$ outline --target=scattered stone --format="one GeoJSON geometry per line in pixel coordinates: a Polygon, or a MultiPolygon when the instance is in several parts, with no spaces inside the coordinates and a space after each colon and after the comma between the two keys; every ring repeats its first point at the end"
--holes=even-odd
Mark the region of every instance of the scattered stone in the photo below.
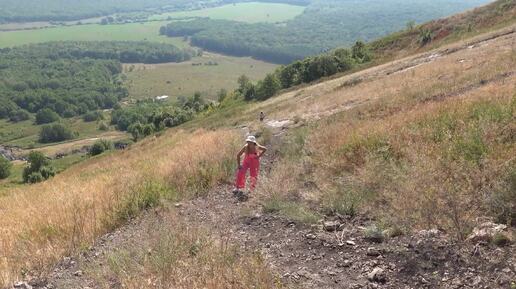
{"type": "Polygon", "coordinates": [[[14,288],[19,289],[32,289],[33,287],[26,282],[16,282],[13,286],[14,288]]]}
{"type": "Polygon", "coordinates": [[[346,259],[346,260],[337,263],[336,266],[340,268],[345,268],[350,267],[352,263],[351,261],[346,259]]]}
{"type": "Polygon", "coordinates": [[[495,235],[503,233],[503,231],[507,229],[507,226],[502,224],[496,224],[492,222],[485,222],[479,226],[474,228],[472,233],[468,236],[467,240],[474,243],[485,242],[490,242],[494,239],[493,238],[495,235]]]}
{"type": "Polygon", "coordinates": [[[422,230],[418,232],[418,234],[420,237],[427,238],[433,238],[437,237],[440,233],[441,232],[437,229],[431,229],[429,230],[422,230]]]}
{"type": "Polygon", "coordinates": [[[383,269],[377,267],[367,275],[368,280],[372,282],[384,283],[387,281],[387,277],[383,269]]]}
{"type": "Polygon", "coordinates": [[[176,203],[173,205],[177,208],[179,208],[183,206],[182,203],[176,203]]]}
{"type": "Polygon", "coordinates": [[[74,271],[73,275],[79,277],[81,277],[83,274],[84,273],[80,270],[79,270],[75,272],[74,271]]]}
{"type": "Polygon", "coordinates": [[[324,222],[324,229],[329,232],[333,232],[338,230],[337,229],[340,227],[340,223],[337,221],[328,221],[324,222]]]}
{"type": "Polygon", "coordinates": [[[347,239],[346,244],[351,246],[355,246],[356,244],[354,241],[348,240],[347,239]]]}
{"type": "Polygon", "coordinates": [[[316,235],[309,233],[310,234],[306,234],[305,237],[308,239],[313,240],[317,238],[316,235]]]}
{"type": "Polygon", "coordinates": [[[381,253],[378,249],[371,247],[370,246],[367,250],[367,256],[377,257],[381,255],[381,253]]]}

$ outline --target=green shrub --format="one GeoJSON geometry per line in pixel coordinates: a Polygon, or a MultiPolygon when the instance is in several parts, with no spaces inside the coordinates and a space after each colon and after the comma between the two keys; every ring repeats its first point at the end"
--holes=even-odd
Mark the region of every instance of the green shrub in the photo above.
{"type": "Polygon", "coordinates": [[[506,234],[502,233],[497,233],[493,236],[492,243],[495,245],[500,247],[505,246],[511,243],[511,241],[509,237],[506,234]]]}
{"type": "Polygon", "coordinates": [[[11,172],[12,165],[11,162],[2,156],[0,154],[0,179],[5,179],[10,176],[11,172]]]}
{"type": "Polygon", "coordinates": [[[24,121],[30,119],[30,114],[25,110],[21,109],[17,109],[12,111],[9,113],[9,120],[13,122],[17,122],[24,121]]]}
{"type": "Polygon", "coordinates": [[[105,122],[100,122],[98,126],[98,130],[103,131],[108,131],[109,129],[109,125],[105,122]]]}
{"type": "Polygon", "coordinates": [[[277,213],[282,215],[290,219],[301,223],[312,224],[318,222],[319,218],[316,214],[302,204],[296,202],[285,200],[278,196],[273,196],[267,200],[263,205],[263,209],[264,213],[274,214],[277,213]]]}
{"type": "Polygon", "coordinates": [[[113,149],[113,147],[114,147],[112,142],[108,140],[101,139],[101,140],[96,141],[89,150],[89,154],[92,156],[99,155],[105,152],[106,151],[113,149]]]}
{"type": "Polygon", "coordinates": [[[46,124],[54,122],[59,120],[59,116],[57,113],[50,109],[46,108],[39,110],[36,115],[36,124],[46,124]]]}
{"type": "Polygon", "coordinates": [[[36,151],[32,151],[28,156],[28,166],[24,168],[23,175],[23,179],[25,183],[35,183],[43,181],[52,177],[56,174],[55,169],[50,165],[50,161],[40,152],[36,151]]]}
{"type": "Polygon", "coordinates": [[[366,240],[377,243],[380,243],[384,241],[384,235],[381,229],[375,225],[370,225],[372,226],[367,227],[364,233],[364,236],[366,240]]]}
{"type": "Polygon", "coordinates": [[[512,225],[516,224],[516,168],[513,168],[511,172],[507,176],[498,188],[494,189],[492,194],[489,197],[487,202],[490,210],[495,217],[498,223],[503,223],[507,224],[512,225]]]}
{"type": "Polygon", "coordinates": [[[421,29],[419,33],[419,41],[422,46],[423,46],[431,42],[433,38],[433,32],[428,29],[421,29]]]}
{"type": "Polygon", "coordinates": [[[74,138],[74,134],[68,127],[61,123],[56,123],[43,126],[40,132],[39,139],[40,143],[45,143],[58,142],[72,139],[74,138]]]}
{"type": "Polygon", "coordinates": [[[87,113],[83,116],[83,120],[86,122],[91,122],[95,121],[102,120],[104,119],[104,115],[99,111],[92,111],[87,113]]]}
{"type": "Polygon", "coordinates": [[[45,180],[40,172],[35,172],[28,174],[26,177],[25,182],[28,183],[32,184],[44,181],[45,180]]]}

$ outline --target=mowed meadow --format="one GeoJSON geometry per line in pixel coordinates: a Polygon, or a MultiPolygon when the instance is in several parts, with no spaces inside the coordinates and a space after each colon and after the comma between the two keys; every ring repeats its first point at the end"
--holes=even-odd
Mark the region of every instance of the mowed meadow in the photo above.
{"type": "Polygon", "coordinates": [[[137,214],[142,209],[158,205],[161,199],[175,200],[201,195],[217,183],[228,179],[234,172],[234,153],[237,149],[236,141],[239,136],[232,131],[222,130],[216,132],[199,130],[194,132],[171,130],[157,138],[150,138],[122,152],[116,152],[100,158],[94,158],[76,165],[46,182],[36,185],[14,188],[1,198],[0,205],[1,218],[0,225],[0,286],[6,286],[17,279],[19,273],[35,268],[46,268],[63,256],[88,247],[98,236],[111,230],[137,214]]]}
{"type": "Polygon", "coordinates": [[[124,72],[126,76],[125,85],[129,91],[129,97],[137,99],[142,99],[149,98],[161,95],[180,96],[190,96],[199,91],[203,96],[209,99],[216,100],[218,92],[222,89],[229,91],[233,90],[238,86],[237,79],[244,74],[254,81],[262,79],[266,74],[275,69],[277,65],[257,60],[247,57],[233,57],[217,54],[204,52],[202,56],[193,58],[191,61],[180,63],[154,64],[128,64],[124,65],[124,72]]]}

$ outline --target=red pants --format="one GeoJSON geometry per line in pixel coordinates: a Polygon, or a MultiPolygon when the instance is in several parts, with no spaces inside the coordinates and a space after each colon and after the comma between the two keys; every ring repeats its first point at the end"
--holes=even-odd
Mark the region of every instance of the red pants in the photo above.
{"type": "Polygon", "coordinates": [[[259,169],[260,164],[258,156],[255,154],[250,154],[245,156],[241,168],[238,170],[236,180],[236,185],[235,183],[237,189],[244,189],[245,187],[246,178],[247,170],[251,171],[250,172],[250,191],[254,190],[256,186],[259,169]]]}

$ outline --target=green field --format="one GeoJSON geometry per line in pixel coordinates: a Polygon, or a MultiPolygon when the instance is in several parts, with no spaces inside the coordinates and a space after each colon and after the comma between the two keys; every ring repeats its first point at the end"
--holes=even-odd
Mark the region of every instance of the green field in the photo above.
{"type": "Polygon", "coordinates": [[[31,30],[25,30],[4,32],[0,32],[0,47],[9,47],[26,44],[47,42],[54,41],[107,41],[111,40],[118,41],[143,41],[143,40],[156,42],[169,43],[182,47],[188,45],[179,38],[171,38],[159,35],[159,28],[163,25],[169,23],[169,21],[157,21],[155,22],[137,23],[104,25],[96,24],[69,26],[63,26],[31,30]]]}
{"type": "Polygon", "coordinates": [[[29,30],[24,30],[0,32],[0,47],[9,47],[26,44],[54,41],[105,41],[112,40],[143,41],[141,40],[174,44],[181,47],[188,45],[180,38],[172,38],[159,35],[159,28],[169,23],[168,17],[174,18],[193,17],[209,17],[215,19],[223,19],[248,22],[252,23],[257,22],[276,22],[291,19],[303,12],[304,7],[284,4],[268,3],[259,3],[251,2],[192,11],[168,13],[150,17],[151,20],[161,20],[142,23],[114,24],[109,25],[91,24],[68,26],[61,26],[29,30]]]}
{"type": "Polygon", "coordinates": [[[130,96],[132,98],[140,99],[154,97],[160,95],[168,95],[174,97],[181,96],[192,96],[197,90],[207,97],[213,99],[219,90],[224,88],[229,91],[237,87],[237,79],[240,75],[244,74],[253,80],[257,80],[263,78],[265,74],[275,69],[276,65],[248,58],[232,57],[209,53],[204,53],[203,57],[197,57],[188,62],[152,65],[137,64],[133,65],[129,64],[124,66],[125,73],[127,77],[126,86],[129,90],[130,96]],[[217,63],[217,65],[206,65],[210,63],[217,63]]]}
{"type": "Polygon", "coordinates": [[[218,7],[199,10],[179,12],[174,12],[157,15],[149,17],[150,20],[165,20],[169,17],[172,18],[199,17],[206,17],[214,19],[231,20],[251,23],[266,22],[272,23],[281,22],[292,19],[304,12],[305,7],[286,4],[274,3],[269,3],[249,2],[247,3],[238,3],[226,5],[218,7]]]}
{"type": "MultiPolygon", "coordinates": [[[[0,120],[0,143],[6,145],[24,148],[41,147],[47,145],[38,143],[39,132],[41,128],[41,125],[35,125],[34,120],[30,120],[16,123],[10,122],[6,120],[0,120]]],[[[70,127],[72,131],[76,132],[79,134],[78,138],[80,139],[93,137],[101,133],[98,129],[98,124],[95,122],[85,122],[80,118],[74,118],[70,119],[63,119],[62,121],[70,127]]]]}

